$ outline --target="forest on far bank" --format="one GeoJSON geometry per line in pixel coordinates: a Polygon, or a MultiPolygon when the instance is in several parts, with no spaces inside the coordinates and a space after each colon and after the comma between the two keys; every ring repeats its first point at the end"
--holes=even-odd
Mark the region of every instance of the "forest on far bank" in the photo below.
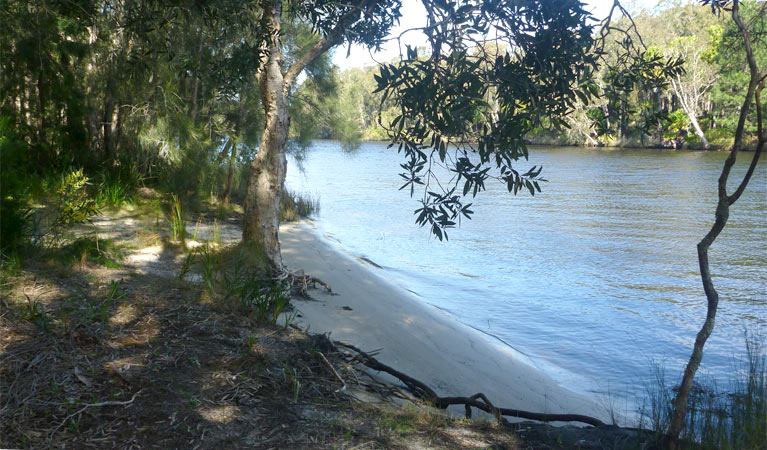
{"type": "MultiPolygon", "coordinates": [[[[663,88],[625,83],[614,69],[617,51],[622,44],[619,33],[614,34],[606,47],[611,63],[603,66],[597,78],[600,99],[587,105],[580,101],[575,113],[567,118],[567,127],[538,127],[526,137],[531,143],[566,145],[651,147],[661,148],[726,149],[732,145],[740,109],[748,80],[748,69],[737,30],[729,17],[713,15],[709,7],[687,0],[661,0],[653,10],[636,10],[633,17],[637,29],[650,53],[669,58],[684,58],[684,73],[670,79],[663,88]]],[[[377,66],[354,68],[341,71],[335,67],[321,82],[311,79],[295,91],[296,101],[292,117],[300,125],[294,128],[294,137],[303,142],[316,136],[351,143],[361,140],[387,140],[386,131],[379,122],[379,107],[381,120],[385,124],[397,116],[397,110],[388,102],[381,103],[381,94],[375,94],[377,66]],[[329,84],[337,95],[327,95],[329,84]],[[325,121],[316,124],[316,117],[326,117],[325,121]]],[[[744,16],[755,25],[759,34],[767,34],[767,20],[759,14],[759,5],[745,3],[744,16]]],[[[762,63],[767,60],[767,45],[755,48],[757,60],[762,63]]],[[[757,129],[753,125],[747,132],[753,139],[757,129]]]]}

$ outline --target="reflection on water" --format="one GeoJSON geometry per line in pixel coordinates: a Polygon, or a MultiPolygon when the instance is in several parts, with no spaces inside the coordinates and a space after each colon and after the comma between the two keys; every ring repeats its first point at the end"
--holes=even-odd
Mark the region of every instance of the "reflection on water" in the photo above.
{"type": "MultiPolygon", "coordinates": [[[[365,144],[354,154],[344,153],[335,142],[317,142],[304,161],[304,174],[290,166],[287,184],[293,190],[319,196],[322,209],[317,225],[323,233],[331,233],[347,251],[375,262],[389,277],[466,324],[494,335],[536,359],[537,363],[573,390],[603,392],[628,399],[640,394],[651,373],[650,362],[663,363],[668,374],[680,374],[705,313],[705,300],[698,274],[696,244],[713,223],[717,181],[725,153],[613,149],[551,148],[531,150],[529,165],[543,165],[546,179],[542,195],[511,197],[502,186],[492,186],[474,201],[475,218],[450,233],[450,242],[436,241],[414,223],[413,210],[419,206],[405,191],[398,191],[401,156],[383,144],[365,144]]],[[[767,191],[764,163],[760,165],[748,189],[731,211],[729,224],[710,250],[711,269],[722,299],[715,332],[706,347],[702,369],[723,380],[732,370],[731,358],[744,352],[743,328],[763,331],[767,322],[767,191]]],[[[748,164],[741,160],[730,177],[738,183],[748,164]]]]}

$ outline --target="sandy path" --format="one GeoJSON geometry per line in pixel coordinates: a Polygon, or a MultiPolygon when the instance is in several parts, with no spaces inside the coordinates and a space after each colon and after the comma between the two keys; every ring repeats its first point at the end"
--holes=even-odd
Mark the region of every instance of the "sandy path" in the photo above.
{"type": "Polygon", "coordinates": [[[607,420],[607,411],[591,400],[563,388],[542,372],[525,363],[513,349],[494,343],[485,335],[456,321],[439,310],[417,299],[404,289],[386,282],[384,270],[365,266],[318,235],[309,224],[284,224],[280,229],[282,252],[285,264],[292,270],[301,270],[318,277],[332,286],[334,296],[318,289],[310,292],[317,301],[295,301],[302,316],[296,323],[314,333],[331,333],[331,338],[354,344],[366,351],[381,349],[378,358],[383,362],[428,384],[440,395],[471,395],[481,390],[498,406],[548,413],[569,413],[584,414],[607,420]]]}

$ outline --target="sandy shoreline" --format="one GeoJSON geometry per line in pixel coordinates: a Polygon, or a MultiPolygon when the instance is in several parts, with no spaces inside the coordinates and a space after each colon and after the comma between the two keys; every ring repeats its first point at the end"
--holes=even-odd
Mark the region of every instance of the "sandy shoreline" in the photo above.
{"type": "Polygon", "coordinates": [[[544,413],[568,413],[589,415],[608,421],[608,411],[591,399],[564,389],[546,374],[524,362],[522,355],[510,348],[492,342],[488,336],[457,321],[438,309],[419,300],[406,290],[387,281],[385,272],[373,264],[360,261],[338,249],[315,231],[309,223],[281,225],[280,231],[283,260],[291,270],[303,270],[329,283],[334,291],[333,296],[319,289],[310,293],[316,301],[294,301],[302,317],[296,320],[296,325],[315,333],[331,333],[331,338],[353,344],[368,351],[381,349],[377,357],[383,362],[428,384],[441,396],[471,395],[481,391],[498,406],[544,413]]]}

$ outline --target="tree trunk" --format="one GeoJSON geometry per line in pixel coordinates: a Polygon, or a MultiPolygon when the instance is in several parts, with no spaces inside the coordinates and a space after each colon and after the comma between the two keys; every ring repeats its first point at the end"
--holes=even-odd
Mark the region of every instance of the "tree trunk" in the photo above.
{"type": "Polygon", "coordinates": [[[198,94],[200,82],[200,71],[202,55],[203,45],[203,38],[201,33],[198,28],[198,33],[200,37],[199,42],[197,54],[196,70],[194,76],[193,88],[192,107],[192,121],[196,120],[198,109],[198,94]]]}
{"type": "Polygon", "coordinates": [[[672,77],[671,82],[672,86],[675,93],[683,110],[688,117],[693,128],[694,133],[698,137],[705,148],[708,149],[710,145],[701,128],[697,120],[697,106],[693,98],[688,98],[683,91],[683,86],[679,75],[677,74],[675,81],[672,77]]]}
{"type": "Polygon", "coordinates": [[[111,162],[114,154],[113,149],[113,126],[115,103],[112,94],[113,88],[112,77],[112,73],[108,71],[103,105],[102,116],[102,124],[103,149],[105,160],[107,163],[111,162]]]}
{"type": "Polygon", "coordinates": [[[234,163],[235,163],[237,146],[235,142],[230,150],[229,159],[229,163],[228,170],[227,179],[224,192],[222,197],[222,201],[224,204],[228,204],[231,192],[231,188],[233,179],[234,163]]]}
{"type": "Polygon", "coordinates": [[[281,70],[282,56],[279,39],[282,9],[282,0],[264,0],[262,22],[271,32],[265,51],[260,76],[262,103],[265,113],[265,126],[261,139],[258,153],[250,165],[244,210],[243,229],[243,242],[258,247],[274,270],[284,271],[278,238],[280,201],[287,165],[285,151],[288,135],[289,121],[287,95],[299,75],[311,62],[334,46],[344,42],[345,26],[360,19],[362,13],[374,4],[375,0],[360,0],[338,25],[294,62],[283,74],[281,70]]]}
{"type": "Polygon", "coordinates": [[[693,127],[694,132],[701,141],[702,145],[707,149],[711,146],[710,145],[701,128],[698,123],[697,118],[693,113],[687,113],[690,120],[690,122],[693,127]]]}
{"type": "Polygon", "coordinates": [[[274,1],[265,13],[267,21],[273,33],[267,49],[267,57],[261,80],[261,93],[265,114],[265,126],[260,143],[258,153],[250,165],[244,212],[243,235],[243,242],[257,245],[273,269],[283,270],[278,233],[279,229],[279,204],[286,173],[287,162],[285,152],[289,126],[288,107],[281,67],[282,57],[279,40],[279,31],[282,5],[281,1],[274,1]]]}
{"type": "Polygon", "coordinates": [[[764,129],[760,96],[766,82],[767,73],[759,73],[751,45],[749,33],[739,16],[739,2],[735,0],[732,7],[732,16],[743,38],[750,74],[750,80],[743,105],[740,112],[733,148],[725,162],[718,183],[718,199],[714,225],[697,246],[701,279],[707,299],[707,312],[705,321],[697,335],[693,350],[685,370],[682,382],[673,403],[672,415],[666,442],[666,448],[675,449],[680,433],[684,429],[689,397],[694,377],[702,359],[704,346],[714,328],[719,299],[719,295],[714,286],[709,268],[708,249],[726,225],[729,215],[729,207],[736,202],[747,186],[755,170],[767,140],[767,134],[764,129]],[[746,120],[752,101],[755,103],[758,143],[749,168],[740,184],[732,195],[727,195],[727,184],[731,169],[735,163],[738,152],[742,146],[746,120]]]}
{"type": "Polygon", "coordinates": [[[36,86],[37,90],[38,116],[37,126],[38,124],[37,137],[37,160],[38,170],[47,167],[49,162],[46,135],[45,107],[46,103],[46,89],[43,73],[42,64],[38,72],[36,86]]]}

